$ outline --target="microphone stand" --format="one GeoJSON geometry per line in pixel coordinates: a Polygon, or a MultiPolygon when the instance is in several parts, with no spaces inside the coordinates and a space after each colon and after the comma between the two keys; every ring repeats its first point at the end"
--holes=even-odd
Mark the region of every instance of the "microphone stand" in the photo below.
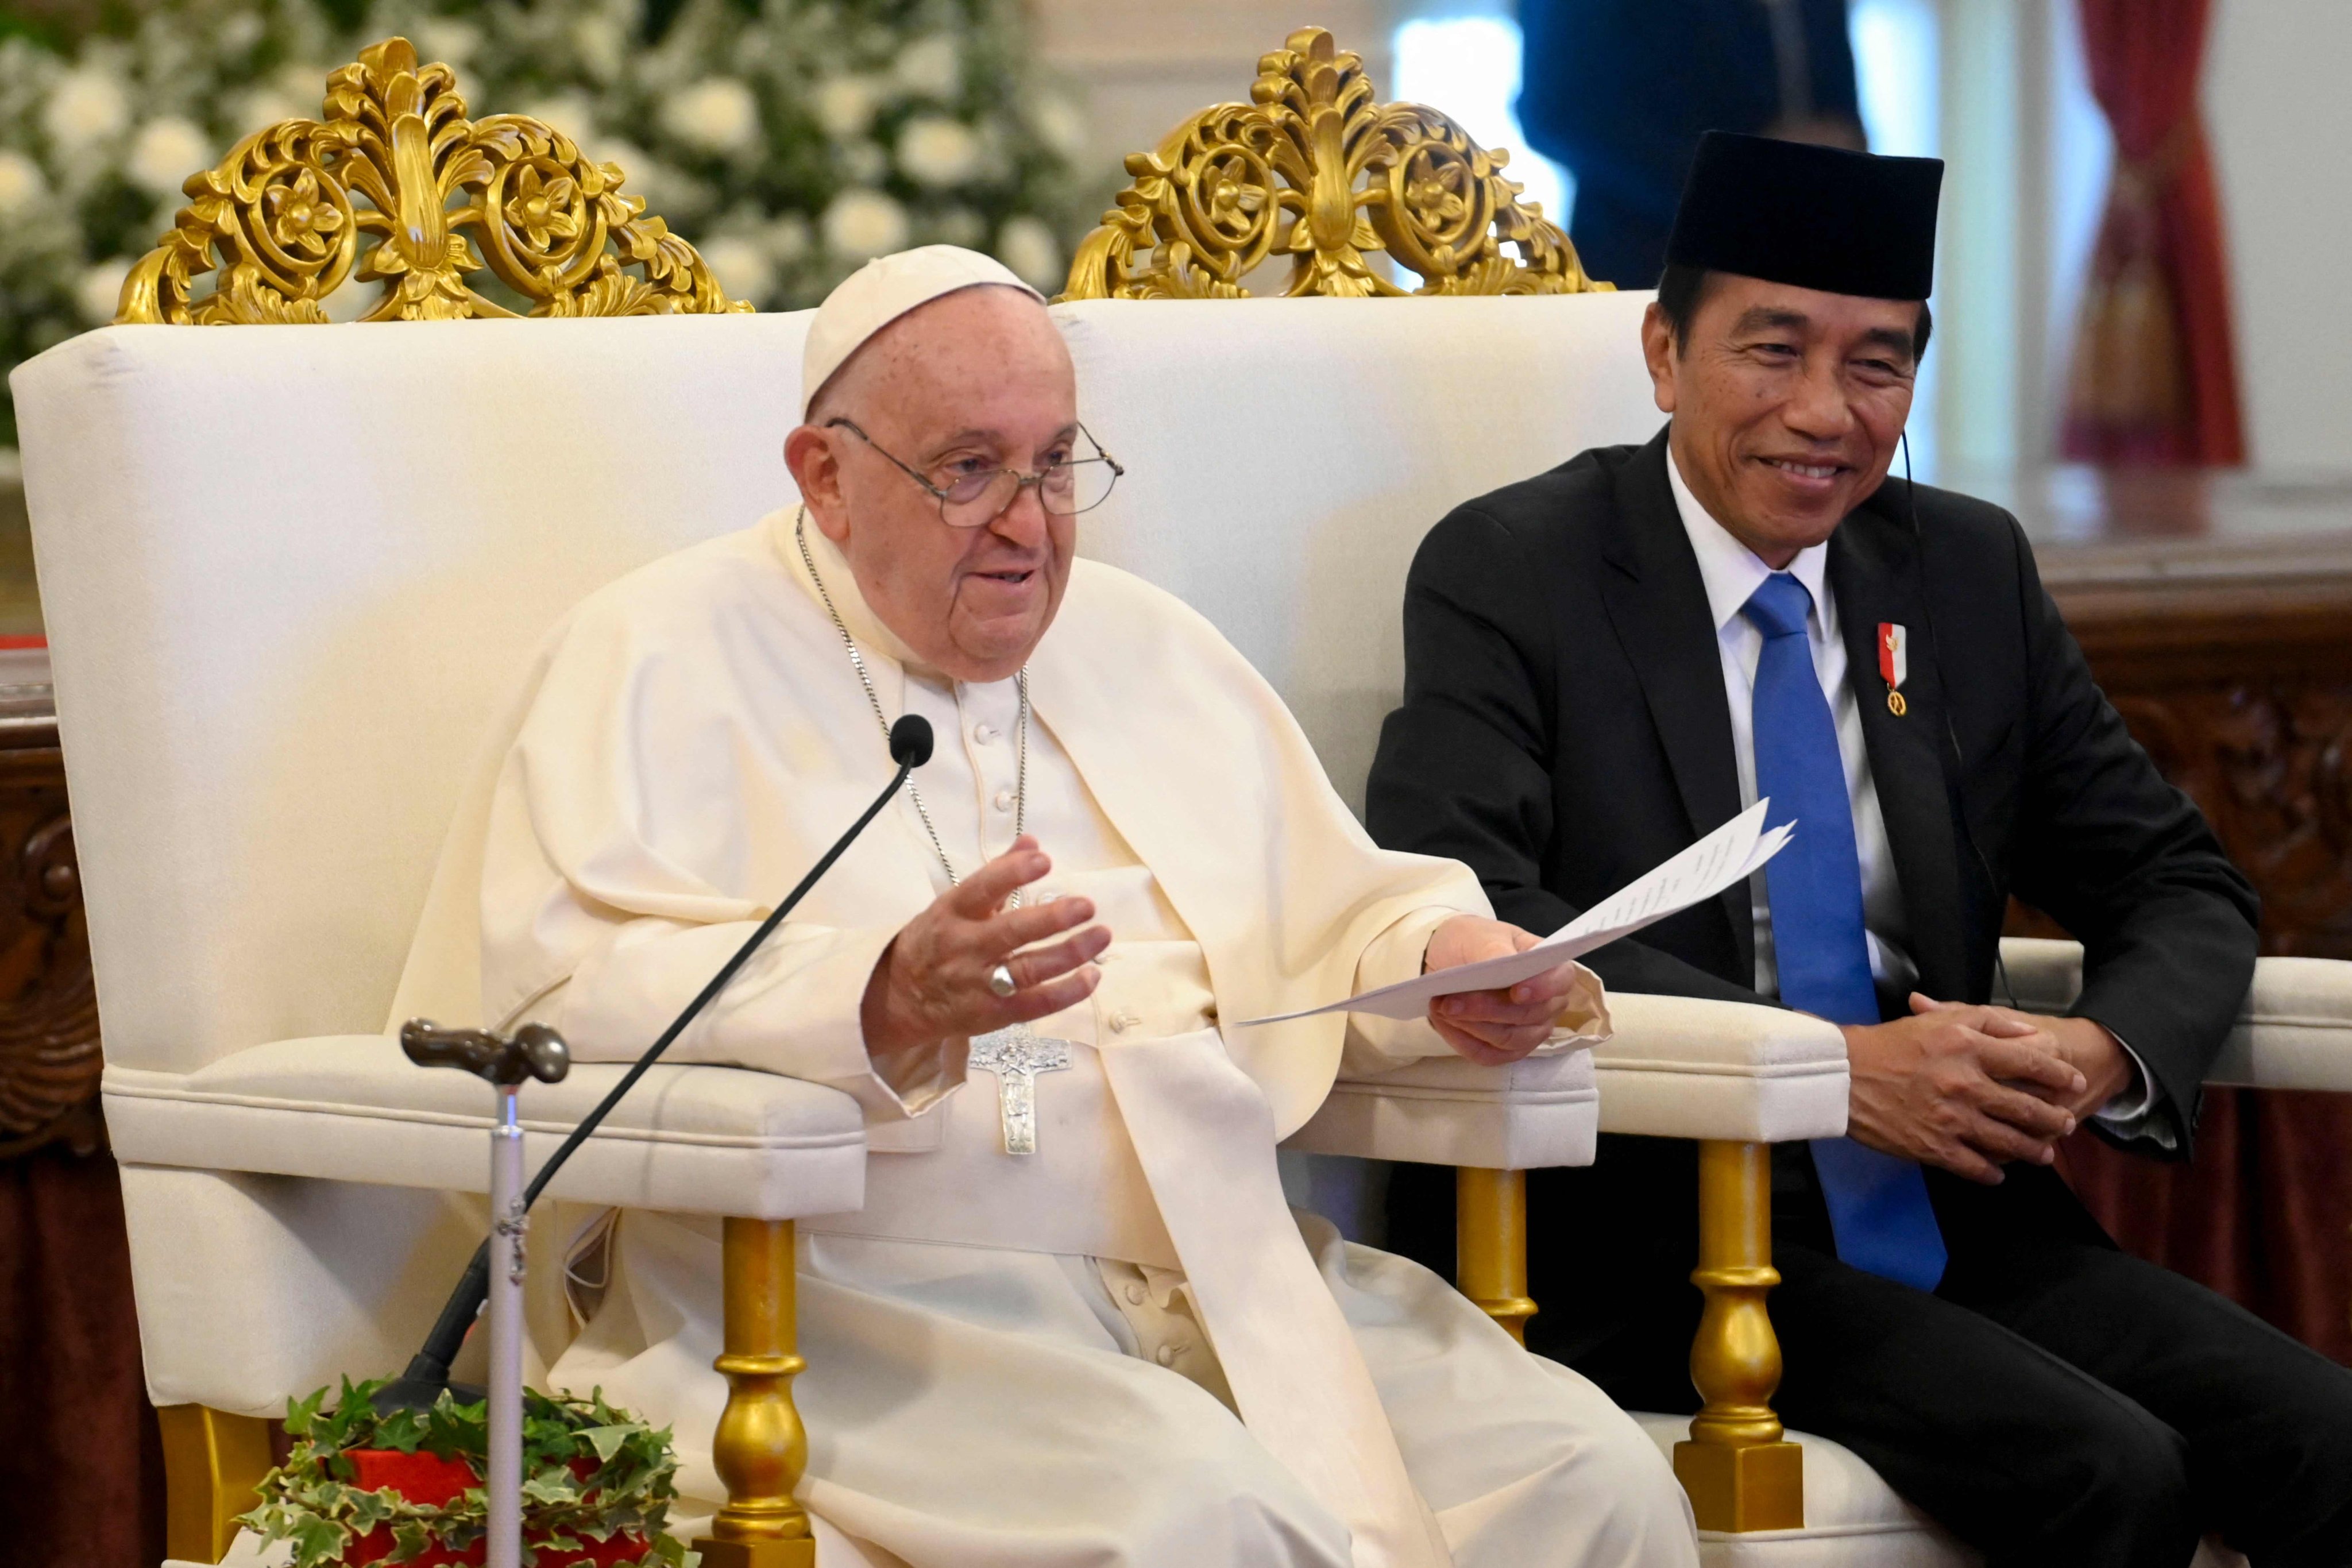
{"type": "MultiPolygon", "coordinates": [[[[449,1387],[449,1367],[489,1294],[493,1239],[505,1250],[508,1227],[512,1226],[512,1259],[505,1270],[516,1282],[516,1352],[519,1357],[522,1221],[553,1176],[701,1011],[711,1002],[904,784],[911,771],[929,761],[934,744],[930,725],[919,716],[908,714],[890,727],[887,744],[897,770],[887,786],[763,921],[541,1167],[509,1212],[493,1198],[493,1234],[477,1250],[423,1344],[401,1376],[378,1390],[371,1402],[382,1414],[430,1408],[449,1387]]],[[[555,1051],[563,1052],[562,1038],[545,1026],[524,1025],[509,1042],[476,1031],[444,1031],[420,1018],[403,1026],[403,1046],[413,1060],[457,1063],[447,1042],[459,1036],[527,1052],[526,1037],[552,1042],[555,1051]]],[[[501,1087],[501,1132],[514,1116],[514,1094],[501,1087]]],[[[513,1123],[509,1155],[519,1176],[521,1154],[520,1125],[513,1123]]],[[[497,1315],[493,1315],[493,1361],[498,1359],[497,1315]]],[[[494,1481],[489,1491],[495,1508],[499,1489],[494,1481]]],[[[520,1419],[511,1430],[519,1446],[520,1419]]]]}
{"type": "Polygon", "coordinates": [[[509,1039],[479,1030],[439,1030],[419,1020],[403,1028],[404,1052],[418,1065],[457,1067],[486,1079],[497,1090],[498,1115],[491,1130],[490,1191],[493,1234],[487,1247],[496,1279],[488,1301],[490,1380],[488,1394],[486,1568],[521,1568],[520,1484],[525,1204],[522,1197],[523,1131],[519,1121],[518,1092],[526,1076],[550,1084],[563,1079],[570,1067],[568,1047],[555,1030],[540,1024],[524,1025],[509,1039]]]}

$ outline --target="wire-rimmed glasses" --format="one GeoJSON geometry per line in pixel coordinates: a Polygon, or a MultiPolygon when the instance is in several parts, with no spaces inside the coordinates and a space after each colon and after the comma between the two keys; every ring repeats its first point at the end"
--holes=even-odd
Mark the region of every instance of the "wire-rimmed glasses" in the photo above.
{"type": "Polygon", "coordinates": [[[1003,514],[1015,501],[1022,489],[1034,487],[1046,512],[1063,516],[1077,515],[1100,505],[1125,470],[1082,426],[1076,427],[1095,454],[1091,457],[1064,459],[1033,474],[1003,468],[942,475],[943,485],[876,444],[873,438],[849,419],[836,416],[826,425],[848,429],[938,500],[942,520],[949,527],[966,529],[986,526],[1003,514]]]}

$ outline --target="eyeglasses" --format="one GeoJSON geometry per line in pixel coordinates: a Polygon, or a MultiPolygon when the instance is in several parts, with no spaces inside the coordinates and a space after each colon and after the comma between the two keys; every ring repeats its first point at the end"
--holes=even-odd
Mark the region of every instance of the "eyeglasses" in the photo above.
{"type": "Polygon", "coordinates": [[[1080,425],[1077,429],[1096,455],[1052,463],[1034,474],[1004,468],[960,473],[950,464],[940,483],[883,448],[852,421],[837,416],[826,425],[848,429],[938,500],[942,521],[951,528],[980,528],[993,522],[1013,504],[1022,489],[1034,487],[1045,511],[1059,516],[1077,515],[1100,505],[1125,470],[1080,425]]]}

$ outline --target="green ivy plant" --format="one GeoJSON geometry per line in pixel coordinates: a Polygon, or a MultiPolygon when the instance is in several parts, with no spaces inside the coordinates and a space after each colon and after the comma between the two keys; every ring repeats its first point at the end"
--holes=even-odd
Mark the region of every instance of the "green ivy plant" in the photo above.
{"type": "MultiPolygon", "coordinates": [[[[292,1568],[344,1563],[351,1543],[379,1527],[389,1527],[394,1545],[386,1562],[409,1563],[434,1547],[461,1552],[483,1538],[487,1521],[486,1493],[478,1484],[445,1505],[423,1505],[389,1489],[360,1489],[350,1451],[372,1448],[465,1459],[479,1475],[487,1450],[486,1404],[459,1404],[445,1390],[432,1409],[379,1415],[371,1400],[385,1379],[353,1384],[346,1377],[331,1409],[326,1388],[289,1404],[285,1426],[294,1441],[287,1462],[268,1473],[257,1489],[262,1502],[239,1521],[268,1542],[292,1542],[292,1568]]],[[[535,1562],[534,1550],[577,1551],[630,1531],[649,1542],[639,1568],[695,1568],[699,1557],[664,1531],[677,1465],[667,1427],[657,1430],[605,1403],[599,1390],[586,1398],[524,1390],[522,1476],[525,1563],[535,1562]]]]}

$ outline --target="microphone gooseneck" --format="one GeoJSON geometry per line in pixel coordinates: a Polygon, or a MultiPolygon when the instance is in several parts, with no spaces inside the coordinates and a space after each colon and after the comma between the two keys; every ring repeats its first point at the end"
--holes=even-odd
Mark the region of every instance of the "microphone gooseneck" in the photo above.
{"type": "MultiPolygon", "coordinates": [[[[888,745],[897,771],[886,788],[826,852],[540,1168],[521,1194],[526,1212],[559,1170],[686,1028],[718,994],[906,783],[910,772],[929,760],[934,745],[931,726],[919,716],[907,715],[891,727],[888,745]]],[[[401,1376],[378,1391],[372,1401],[379,1412],[429,1408],[448,1385],[449,1368],[488,1297],[490,1264],[488,1238],[478,1247],[423,1344],[401,1376]]]]}

